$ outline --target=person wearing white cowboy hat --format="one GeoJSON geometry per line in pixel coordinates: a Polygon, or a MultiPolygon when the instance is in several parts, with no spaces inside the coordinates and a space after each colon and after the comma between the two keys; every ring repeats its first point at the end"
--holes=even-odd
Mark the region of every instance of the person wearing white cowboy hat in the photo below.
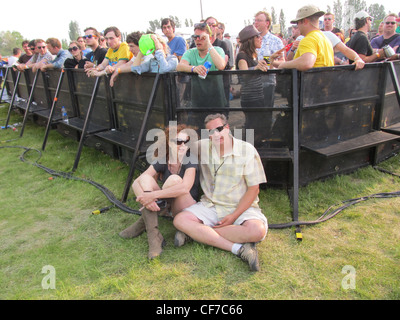
{"type": "MultiPolygon", "coordinates": [[[[301,33],[304,37],[301,41],[293,60],[284,62],[279,65],[279,69],[297,69],[300,71],[306,71],[315,67],[325,67],[334,66],[334,54],[332,46],[327,37],[323,34],[319,28],[319,18],[324,15],[324,11],[319,10],[319,8],[313,5],[307,5],[298,10],[296,18],[290,22],[293,24],[297,24],[301,33]]],[[[281,55],[283,51],[279,50],[270,57],[274,60],[281,55]]]]}

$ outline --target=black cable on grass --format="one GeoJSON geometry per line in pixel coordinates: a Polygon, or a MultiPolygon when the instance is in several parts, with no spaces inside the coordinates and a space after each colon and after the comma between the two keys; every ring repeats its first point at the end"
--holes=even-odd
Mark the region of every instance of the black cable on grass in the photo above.
{"type": "MultiPolygon", "coordinates": [[[[36,149],[22,146],[2,146],[1,148],[18,148],[26,150],[21,154],[20,159],[23,162],[30,164],[39,168],[43,170],[53,176],[67,179],[72,180],[80,181],[88,183],[100,190],[114,206],[128,213],[141,215],[140,211],[131,208],[127,206],[116,198],[114,194],[108,189],[104,186],[94,181],[82,178],[77,177],[72,175],[72,173],[57,171],[44,166],[38,163],[42,155],[41,151],[36,149]],[[25,156],[29,151],[36,151],[39,155],[37,159],[33,162],[26,159],[25,156]]],[[[106,208],[109,209],[113,206],[106,208]]]]}
{"type": "MultiPolygon", "coordinates": [[[[100,190],[113,205],[103,209],[107,210],[114,206],[128,213],[141,215],[140,211],[130,208],[116,198],[110,190],[103,186],[91,180],[81,178],[73,176],[72,174],[53,170],[37,163],[42,155],[41,151],[35,149],[22,146],[1,146],[0,148],[19,148],[25,150],[20,157],[21,161],[35,166],[45,171],[51,175],[67,179],[87,182],[100,190]],[[25,159],[25,155],[32,150],[36,151],[39,155],[35,162],[32,162],[25,159]]],[[[324,222],[334,217],[344,210],[351,206],[370,199],[383,199],[400,197],[400,191],[390,192],[379,193],[367,196],[346,200],[331,206],[316,220],[312,221],[295,221],[287,223],[277,224],[271,224],[267,227],[271,229],[281,229],[293,227],[312,225],[324,222]]],[[[375,167],[373,168],[380,171],[400,178],[400,176],[396,174],[381,168],[375,167]]]]}

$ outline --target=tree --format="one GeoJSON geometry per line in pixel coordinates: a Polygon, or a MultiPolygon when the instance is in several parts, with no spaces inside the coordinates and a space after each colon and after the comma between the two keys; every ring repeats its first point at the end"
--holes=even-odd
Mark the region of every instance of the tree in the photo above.
{"type": "Polygon", "coordinates": [[[22,35],[19,32],[15,31],[3,31],[1,32],[0,33],[0,54],[5,56],[9,56],[12,55],[13,48],[17,48],[15,47],[21,48],[22,42],[24,39],[22,35]]]}
{"type": "Polygon", "coordinates": [[[372,29],[377,30],[379,26],[379,25],[383,20],[386,15],[386,14],[384,6],[377,3],[373,3],[375,4],[371,4],[368,9],[368,13],[374,18],[372,29]]]}
{"type": "Polygon", "coordinates": [[[271,13],[272,21],[272,25],[273,25],[277,24],[277,20],[276,13],[274,7],[271,7],[271,13]]]}
{"type": "Polygon", "coordinates": [[[77,21],[71,21],[69,25],[69,36],[71,41],[75,41],[81,34],[79,27],[79,25],[77,21]]]}
{"type": "Polygon", "coordinates": [[[336,0],[333,5],[333,11],[335,18],[335,26],[340,29],[342,29],[344,28],[343,23],[343,8],[342,4],[340,0],[336,0]]]}
{"type": "Polygon", "coordinates": [[[279,19],[280,26],[281,28],[281,32],[283,36],[283,38],[287,39],[287,31],[286,26],[284,13],[282,9],[281,8],[279,19]]]}

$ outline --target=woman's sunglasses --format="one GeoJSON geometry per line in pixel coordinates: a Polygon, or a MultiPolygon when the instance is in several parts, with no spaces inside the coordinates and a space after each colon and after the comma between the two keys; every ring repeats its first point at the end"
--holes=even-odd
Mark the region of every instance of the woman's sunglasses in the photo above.
{"type": "Polygon", "coordinates": [[[79,48],[75,46],[73,47],[68,49],[69,52],[75,51],[79,50],[79,48]]]}
{"type": "Polygon", "coordinates": [[[176,140],[176,144],[179,146],[183,144],[188,144],[188,143],[190,140],[190,138],[189,138],[185,140],[179,139],[176,140]]]}

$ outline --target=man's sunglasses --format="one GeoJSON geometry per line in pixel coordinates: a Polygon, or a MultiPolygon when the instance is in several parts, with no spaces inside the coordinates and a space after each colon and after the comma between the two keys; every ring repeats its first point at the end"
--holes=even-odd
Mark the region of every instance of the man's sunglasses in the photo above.
{"type": "Polygon", "coordinates": [[[39,46],[36,48],[41,49],[45,49],[47,47],[45,46],[39,46]]]}
{"type": "Polygon", "coordinates": [[[226,123],[225,125],[217,127],[217,128],[209,130],[209,134],[210,136],[214,135],[217,131],[220,132],[225,129],[226,123]]]}
{"type": "Polygon", "coordinates": [[[389,22],[385,22],[386,26],[387,25],[391,24],[394,25],[397,23],[395,22],[391,21],[393,22],[387,21],[389,22]]]}
{"type": "Polygon", "coordinates": [[[192,39],[194,40],[198,40],[203,36],[199,35],[192,35],[192,39]]]}
{"type": "Polygon", "coordinates": [[[75,46],[73,47],[68,49],[69,52],[76,51],[79,49],[77,46],[75,46]]]}
{"type": "Polygon", "coordinates": [[[92,39],[94,36],[96,38],[98,36],[94,35],[86,35],[81,38],[86,39],[92,39]]]}

